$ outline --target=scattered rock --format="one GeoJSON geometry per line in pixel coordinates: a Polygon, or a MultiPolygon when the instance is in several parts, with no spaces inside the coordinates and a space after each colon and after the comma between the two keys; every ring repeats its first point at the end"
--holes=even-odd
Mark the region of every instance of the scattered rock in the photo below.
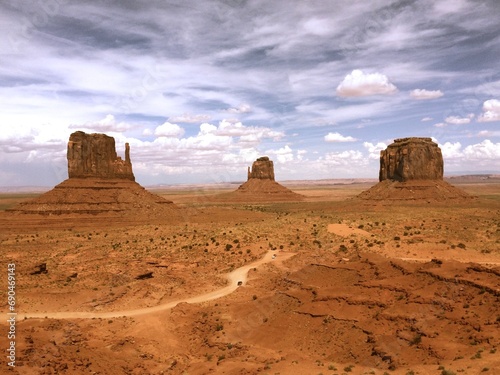
{"type": "Polygon", "coordinates": [[[33,275],[44,274],[48,273],[47,266],[46,268],[46,263],[42,263],[40,264],[35,266],[35,269],[37,269],[29,274],[33,275]]]}
{"type": "Polygon", "coordinates": [[[144,273],[134,278],[137,280],[142,280],[146,279],[153,278],[153,272],[148,272],[144,273]]]}

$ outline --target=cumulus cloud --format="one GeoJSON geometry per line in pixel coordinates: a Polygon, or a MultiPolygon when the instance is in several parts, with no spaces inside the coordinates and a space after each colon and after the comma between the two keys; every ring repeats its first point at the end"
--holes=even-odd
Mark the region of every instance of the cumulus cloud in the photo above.
{"type": "Polygon", "coordinates": [[[431,121],[434,119],[431,117],[425,117],[421,119],[422,122],[426,122],[431,121]]]}
{"type": "Polygon", "coordinates": [[[357,139],[350,136],[344,136],[337,132],[333,133],[332,134],[331,132],[324,136],[324,140],[327,142],[353,142],[357,140],[357,139]]]}
{"type": "Polygon", "coordinates": [[[449,124],[460,125],[465,124],[469,124],[474,117],[474,114],[469,114],[465,117],[453,116],[448,116],[445,120],[445,122],[449,124]]]}
{"type": "Polygon", "coordinates": [[[450,159],[457,158],[462,156],[461,149],[462,146],[460,142],[454,142],[456,143],[449,142],[444,143],[446,144],[440,145],[440,146],[442,153],[444,159],[450,159]]]}
{"type": "Polygon", "coordinates": [[[239,114],[251,112],[251,107],[249,104],[243,103],[236,107],[232,107],[225,110],[223,111],[234,114],[239,114]]]}
{"type": "Polygon", "coordinates": [[[492,99],[488,100],[483,103],[483,113],[479,116],[478,121],[481,122],[489,122],[500,121],[500,100],[492,99]]]}
{"type": "Polygon", "coordinates": [[[370,73],[366,74],[361,70],[353,70],[350,74],[346,75],[342,82],[337,86],[336,91],[339,96],[346,97],[354,97],[395,93],[397,90],[396,86],[391,83],[386,75],[378,73],[370,73]]]}
{"type": "Polygon", "coordinates": [[[269,154],[274,154],[276,157],[277,162],[282,164],[285,163],[293,161],[294,158],[293,151],[287,144],[283,147],[278,149],[279,150],[270,151],[266,152],[269,154]]]}
{"type": "Polygon", "coordinates": [[[155,129],[154,134],[157,138],[158,137],[177,138],[182,137],[185,131],[181,127],[176,124],[173,124],[169,122],[165,122],[165,123],[159,126],[155,129]]]}
{"type": "Polygon", "coordinates": [[[439,145],[442,151],[443,157],[445,159],[458,159],[472,161],[478,161],[491,160],[496,161],[500,160],[500,143],[494,143],[487,139],[477,144],[468,145],[462,151],[462,146],[460,142],[447,142],[443,145],[439,145]]]}
{"type": "Polygon", "coordinates": [[[434,127],[439,127],[437,128],[441,127],[444,127],[448,124],[442,122],[434,124],[434,127]]]}
{"type": "Polygon", "coordinates": [[[72,124],[68,127],[71,129],[82,129],[99,132],[121,132],[126,131],[132,128],[132,125],[124,122],[117,122],[114,116],[109,114],[104,117],[106,118],[96,121],[92,122],[87,122],[80,125],[76,124],[72,124]]]}
{"type": "Polygon", "coordinates": [[[208,131],[208,129],[218,135],[223,136],[240,137],[240,141],[250,143],[257,143],[266,138],[276,140],[281,139],[285,134],[282,132],[273,130],[267,127],[251,126],[246,126],[239,122],[234,123],[225,120],[221,120],[216,128],[213,124],[211,127],[205,124],[205,131],[208,131]]]}
{"type": "Polygon", "coordinates": [[[323,159],[326,164],[332,166],[346,166],[361,165],[365,165],[368,163],[365,157],[360,151],[356,150],[347,150],[342,152],[338,152],[326,153],[323,159]]]}
{"type": "Polygon", "coordinates": [[[368,151],[369,153],[369,157],[370,159],[379,160],[380,156],[380,151],[381,151],[387,148],[387,146],[384,142],[379,142],[375,144],[368,142],[364,142],[363,145],[368,151]]]}
{"type": "Polygon", "coordinates": [[[494,143],[487,139],[478,144],[470,145],[465,148],[463,152],[467,159],[472,160],[483,159],[500,160],[500,143],[494,143]]]}
{"type": "Polygon", "coordinates": [[[174,123],[180,122],[178,123],[200,123],[209,121],[212,118],[208,115],[200,114],[195,115],[187,113],[185,113],[179,116],[170,117],[169,116],[168,121],[174,123]]]}
{"type": "Polygon", "coordinates": [[[443,96],[444,94],[441,90],[437,90],[416,89],[410,92],[410,96],[414,99],[419,100],[426,100],[435,99],[443,96]]]}

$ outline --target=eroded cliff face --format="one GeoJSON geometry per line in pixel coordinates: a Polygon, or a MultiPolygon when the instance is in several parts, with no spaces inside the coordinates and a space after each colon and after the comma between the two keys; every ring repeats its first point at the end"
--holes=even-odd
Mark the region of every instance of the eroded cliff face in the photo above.
{"type": "Polygon", "coordinates": [[[259,158],[254,162],[253,162],[251,170],[248,167],[248,180],[253,179],[266,179],[270,180],[275,181],[274,168],[273,161],[270,160],[269,157],[264,156],[259,158]]]}
{"type": "Polygon", "coordinates": [[[437,144],[433,142],[431,138],[424,138],[412,137],[408,138],[397,139],[383,151],[381,151],[380,162],[379,181],[389,180],[398,181],[423,180],[443,180],[443,159],[441,151],[437,144]]]}
{"type": "Polygon", "coordinates": [[[80,131],[71,134],[69,140],[67,149],[68,171],[69,178],[90,178],[88,177],[111,179],[126,179],[136,181],[132,171],[132,166],[130,158],[130,148],[128,142],[125,146],[125,160],[122,160],[116,153],[114,138],[106,135],[96,133],[90,134],[80,131]]]}

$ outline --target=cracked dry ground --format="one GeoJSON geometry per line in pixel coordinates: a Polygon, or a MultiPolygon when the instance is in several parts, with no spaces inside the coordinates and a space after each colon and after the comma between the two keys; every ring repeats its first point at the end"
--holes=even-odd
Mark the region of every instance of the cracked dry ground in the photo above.
{"type": "Polygon", "coordinates": [[[47,257],[47,275],[26,275],[19,287],[20,303],[40,311],[56,304],[67,311],[99,309],[116,310],[162,303],[182,294],[195,295],[223,285],[221,276],[233,266],[237,267],[274,248],[277,254],[277,260],[250,271],[247,284],[228,296],[200,304],[181,303],[171,310],[141,316],[106,319],[29,319],[17,323],[17,352],[19,365],[11,374],[339,374],[494,374],[500,366],[498,351],[500,343],[500,272],[499,263],[500,223],[498,202],[480,200],[468,206],[436,206],[386,207],[359,205],[344,202],[290,203],[222,207],[220,217],[215,207],[207,207],[187,224],[114,225],[97,235],[90,225],[83,229],[54,228],[20,229],[2,234],[3,257],[14,254],[20,269],[27,269],[47,257]],[[327,231],[332,222],[367,231],[369,236],[346,232],[344,237],[327,231]],[[112,288],[106,282],[116,270],[122,270],[123,279],[112,288]],[[137,280],[133,277],[146,270],[154,270],[153,279],[137,280]],[[295,253],[293,258],[280,262],[280,249],[295,253]],[[108,304],[96,306],[87,304],[96,294],[108,304]],[[65,280],[76,268],[79,276],[69,281],[65,280]],[[129,242],[119,241],[124,232],[128,233],[129,242]],[[56,300],[54,294],[71,298],[56,300]],[[227,250],[225,244],[233,244],[234,248],[227,250]]]}

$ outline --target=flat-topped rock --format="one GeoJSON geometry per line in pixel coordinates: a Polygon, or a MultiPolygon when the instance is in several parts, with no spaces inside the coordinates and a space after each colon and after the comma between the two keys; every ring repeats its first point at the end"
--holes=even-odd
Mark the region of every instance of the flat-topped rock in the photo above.
{"type": "Polygon", "coordinates": [[[69,178],[103,178],[135,180],[132,170],[132,166],[130,158],[130,148],[128,142],[125,146],[125,160],[123,160],[117,155],[115,147],[115,141],[113,137],[98,133],[88,134],[82,131],[78,131],[71,134],[69,140],[67,148],[68,172],[69,178]]]}
{"type": "Polygon", "coordinates": [[[139,220],[157,217],[181,218],[180,209],[171,201],[148,191],[136,182],[132,170],[132,164],[130,158],[130,149],[127,143],[125,149],[125,161],[116,155],[114,138],[103,134],[87,134],[80,131],[71,134],[68,144],[68,178],[49,191],[31,200],[21,203],[7,212],[19,214],[33,214],[50,216],[65,214],[119,216],[133,220],[139,220]]]}
{"type": "Polygon", "coordinates": [[[265,156],[259,158],[253,163],[251,168],[252,169],[248,168],[248,176],[247,180],[254,179],[265,179],[273,181],[275,180],[274,169],[273,161],[268,158],[270,157],[265,156]]]}
{"type": "Polygon", "coordinates": [[[380,153],[379,183],[358,195],[356,198],[382,202],[413,201],[423,201],[430,202],[451,200],[467,200],[473,197],[443,180],[444,163],[440,148],[431,138],[415,137],[397,139],[380,153]]]}
{"type": "Polygon", "coordinates": [[[389,180],[398,181],[423,180],[442,180],[444,163],[441,151],[437,144],[430,138],[412,137],[397,139],[384,150],[380,153],[380,162],[379,181],[389,180]]]}

